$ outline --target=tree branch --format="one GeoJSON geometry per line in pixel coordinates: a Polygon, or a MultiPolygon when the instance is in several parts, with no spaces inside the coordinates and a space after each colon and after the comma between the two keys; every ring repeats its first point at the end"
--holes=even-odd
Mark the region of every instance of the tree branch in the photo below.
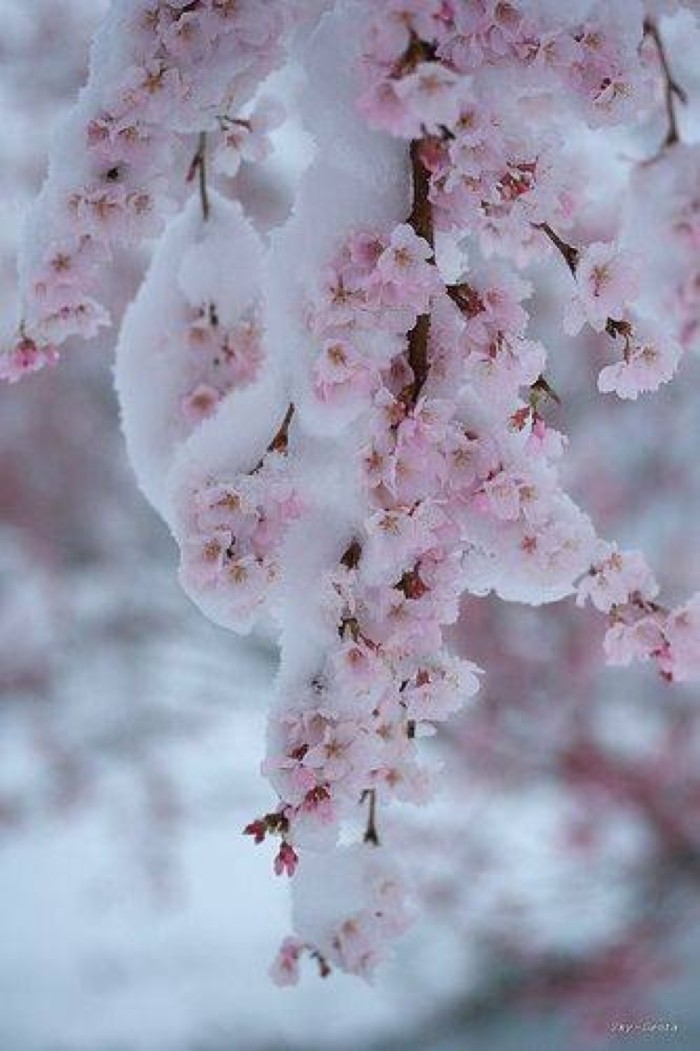
{"type": "Polygon", "coordinates": [[[206,131],[199,134],[198,146],[197,150],[193,158],[188,172],[186,181],[191,183],[197,173],[199,176],[199,191],[203,220],[208,220],[210,213],[210,208],[207,183],[206,148],[206,131]]]}
{"type": "Polygon", "coordinates": [[[546,223],[532,224],[544,233],[555,246],[563,257],[570,271],[575,276],[580,254],[578,249],[566,242],[546,223]]]}
{"type": "Polygon", "coordinates": [[[271,452],[275,452],[286,453],[288,446],[288,430],[295,411],[294,403],[290,403],[280,426],[271,441],[268,445],[263,455],[251,472],[253,474],[260,470],[263,465],[266,455],[271,452]]]}
{"type": "MultiPolygon", "coordinates": [[[[410,147],[410,154],[413,184],[413,200],[412,209],[408,221],[417,235],[423,238],[434,248],[434,231],[432,207],[429,198],[430,176],[420,157],[421,140],[412,140],[410,147]]],[[[430,314],[420,315],[408,336],[408,360],[414,375],[414,380],[410,393],[412,403],[415,404],[426,381],[429,369],[428,350],[430,331],[430,314]]]]}
{"type": "Polygon", "coordinates": [[[678,142],[680,138],[674,100],[676,99],[683,104],[687,103],[687,95],[685,91],[678,83],[673,76],[660,32],[656,23],[651,19],[646,19],[644,23],[644,34],[654,41],[664,81],[664,97],[668,123],[668,131],[659,151],[659,153],[678,142]]]}
{"type": "Polygon", "coordinates": [[[368,817],[364,840],[365,843],[371,843],[376,846],[380,846],[380,841],[376,825],[376,789],[367,789],[362,793],[361,802],[368,798],[369,802],[368,817]]]}

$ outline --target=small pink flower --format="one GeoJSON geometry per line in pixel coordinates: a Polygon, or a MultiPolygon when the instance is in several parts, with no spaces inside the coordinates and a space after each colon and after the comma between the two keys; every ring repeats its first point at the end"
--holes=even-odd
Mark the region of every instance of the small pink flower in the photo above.
{"type": "Polygon", "coordinates": [[[319,400],[325,403],[336,404],[367,398],[378,380],[375,367],[361,359],[353,347],[346,341],[335,339],[327,342],[314,367],[314,389],[319,400]]]}
{"type": "Polygon", "coordinates": [[[295,985],[299,978],[299,960],[305,944],[297,937],[288,937],[283,942],[277,956],[270,969],[270,974],[275,984],[281,987],[295,985]]]}
{"type": "Polygon", "coordinates": [[[58,352],[53,345],[38,346],[34,340],[22,336],[9,354],[0,355],[0,380],[5,380],[12,384],[29,374],[35,372],[48,365],[54,365],[58,359],[58,352]]]}
{"type": "Polygon", "coordinates": [[[582,606],[588,598],[595,608],[608,614],[615,606],[624,606],[634,597],[641,602],[647,602],[653,599],[658,593],[659,588],[641,553],[637,551],[619,551],[616,545],[610,545],[609,551],[580,582],[578,589],[577,604],[582,606]]]}
{"type": "Polygon", "coordinates": [[[389,245],[380,258],[379,263],[380,272],[398,273],[403,274],[419,268],[421,263],[432,257],[433,252],[431,247],[426,240],[418,236],[409,224],[404,223],[399,225],[393,230],[389,245]]]}
{"type": "Polygon", "coordinates": [[[484,482],[483,489],[483,496],[485,500],[485,508],[497,518],[506,521],[514,521],[520,516],[521,502],[520,487],[518,481],[505,471],[501,471],[492,478],[484,482]]]}
{"type": "Polygon", "coordinates": [[[399,80],[396,86],[396,92],[412,116],[412,124],[420,135],[425,128],[428,132],[438,132],[441,126],[450,126],[454,124],[459,114],[460,101],[459,92],[461,86],[459,77],[438,62],[421,62],[415,71],[399,80]]]}
{"type": "Polygon", "coordinates": [[[217,529],[206,535],[196,535],[190,538],[182,546],[182,567],[183,579],[195,588],[212,586],[222,579],[226,563],[227,552],[233,542],[233,537],[230,531],[225,529],[217,529]]]}
{"type": "Polygon", "coordinates": [[[679,682],[697,680],[700,675],[700,595],[695,595],[691,600],[668,616],[664,628],[670,651],[670,671],[674,679],[679,682]]]}
{"type": "Polygon", "coordinates": [[[278,100],[270,97],[265,97],[260,99],[248,118],[234,118],[226,123],[226,129],[214,157],[214,165],[217,170],[230,177],[235,177],[242,161],[253,163],[259,163],[267,159],[273,149],[268,135],[283,123],[286,115],[284,108],[278,100]]]}
{"type": "Polygon", "coordinates": [[[607,631],[604,641],[604,647],[608,663],[612,665],[628,666],[633,660],[647,661],[664,650],[665,642],[660,619],[655,614],[643,617],[631,624],[620,622],[613,624],[607,631]]]}
{"type": "Polygon", "coordinates": [[[222,396],[221,392],[216,388],[201,382],[181,399],[181,408],[186,421],[194,426],[206,418],[212,415],[222,396]]]}
{"type": "Polygon", "coordinates": [[[675,373],[682,353],[681,348],[670,335],[645,322],[644,327],[637,326],[631,340],[625,350],[625,357],[623,361],[607,366],[601,370],[598,379],[598,389],[603,393],[616,393],[620,398],[635,400],[639,393],[655,391],[662,384],[669,381],[675,373]]]}
{"type": "Polygon", "coordinates": [[[614,243],[597,242],[587,246],[580,254],[575,273],[577,295],[570,305],[565,320],[565,328],[571,334],[577,333],[586,321],[599,333],[605,328],[608,318],[617,320],[624,317],[629,303],[636,297],[638,286],[638,274],[636,264],[624,257],[614,243]]]}

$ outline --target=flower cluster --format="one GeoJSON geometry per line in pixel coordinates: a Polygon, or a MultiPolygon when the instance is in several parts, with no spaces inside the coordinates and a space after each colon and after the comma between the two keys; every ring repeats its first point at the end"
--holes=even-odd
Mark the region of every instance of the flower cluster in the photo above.
{"type": "Polygon", "coordinates": [[[225,175],[235,177],[242,162],[257,163],[265,161],[272,151],[272,144],[269,137],[271,133],[283,123],[285,118],[285,110],[281,103],[273,97],[267,96],[259,99],[249,114],[236,116],[220,115],[218,119],[222,134],[218,143],[213,159],[215,169],[225,175]]]}
{"type": "MultiPolygon", "coordinates": [[[[114,6],[96,41],[90,80],[65,125],[58,148],[64,163],[55,165],[29,221],[21,270],[22,299],[20,332],[15,346],[5,353],[0,363],[0,376],[12,381],[56,359],[58,346],[72,336],[91,338],[110,319],[101,300],[100,275],[119,245],[137,243],[158,233],[174,201],[182,194],[189,162],[187,142],[191,133],[232,126],[245,102],[280,59],[291,12],[282,1],[223,3],[218,0],[199,0],[195,4],[169,3],[162,0],[130,0],[114,6]]],[[[251,156],[265,153],[258,145],[251,156]]]]}
{"type": "Polygon", "coordinates": [[[366,39],[363,72],[367,84],[359,104],[372,124],[405,139],[424,139],[422,156],[432,175],[432,194],[438,225],[471,230],[488,250],[529,252],[537,242],[531,225],[546,220],[564,228],[585,188],[572,182],[572,166],[565,161],[572,121],[595,127],[638,119],[652,104],[651,79],[638,50],[642,35],[641,9],[629,13],[573,3],[552,18],[521,2],[482,2],[466,5],[393,0],[374,16],[366,39]]]}
{"type": "MultiPolygon", "coordinates": [[[[4,370],[13,378],[53,357],[51,347],[73,333],[92,334],[107,318],[92,293],[114,246],[158,230],[182,157],[200,191],[166,230],[121,334],[117,371],[127,437],[144,489],[169,521],[181,546],[181,582],[210,618],[238,632],[260,624],[279,638],[281,657],[263,767],[278,800],[244,830],[257,841],[280,837],[273,870],[294,880],[296,935],[284,943],[274,970],[279,981],[293,982],[302,954],[366,977],[407,922],[402,875],[393,871],[384,815],[399,803],[423,803],[431,793],[430,736],[478,690],[479,668],[449,646],[464,594],[539,605],[576,593],[611,619],[605,646],[611,662],[653,658],[666,678],[686,680],[700,673],[700,608],[697,597],[671,613],[657,603],[658,587],[640,555],[597,541],[591,521],[563,490],[559,467],[568,440],[554,424],[558,402],[545,327],[533,324],[540,272],[530,263],[565,262],[564,330],[573,335],[585,326],[622,349],[622,360],[601,370],[598,388],[630,399],[671,379],[686,338],[651,300],[632,216],[596,219],[598,185],[574,159],[576,140],[636,121],[654,106],[653,81],[669,71],[641,46],[645,35],[660,40],[641,3],[537,5],[498,0],[459,4],[437,0],[338,0],[320,23],[300,61],[309,82],[298,98],[316,147],[284,225],[265,242],[240,208],[209,187],[206,138],[184,146],[181,135],[218,132],[214,168],[235,177],[241,161],[264,159],[280,113],[254,90],[276,61],[293,4],[210,0],[190,3],[130,1],[118,5],[96,49],[96,70],[71,124],[77,164],[57,166],[37,212],[24,269],[27,299],[20,341],[4,370]],[[306,906],[325,881],[340,899],[322,915],[306,906]]],[[[694,197],[678,193],[679,236],[696,247],[694,197]]]]}
{"type": "Polygon", "coordinates": [[[604,332],[623,346],[623,360],[602,369],[598,378],[598,389],[603,393],[616,392],[620,398],[636,400],[638,393],[657,390],[661,384],[669,381],[676,372],[682,351],[669,326],[636,315],[631,306],[638,291],[639,277],[637,269],[615,243],[591,243],[580,251],[560,242],[560,247],[569,261],[577,290],[565,310],[564,327],[569,334],[577,334],[586,322],[596,332],[604,332]]]}
{"type": "Polygon", "coordinates": [[[660,588],[640,552],[620,552],[614,544],[601,544],[597,557],[587,576],[582,579],[577,590],[577,602],[582,605],[588,600],[599,610],[609,615],[609,626],[605,639],[605,649],[609,664],[628,665],[634,660],[655,660],[661,675],[670,681],[694,681],[700,673],[700,595],[695,595],[685,604],[670,611],[655,602],[660,588]]]}
{"type": "Polygon", "coordinates": [[[300,959],[306,953],[317,963],[321,977],[326,977],[334,967],[369,979],[385,957],[387,944],[405,932],[410,920],[406,887],[394,868],[380,854],[365,845],[340,847],[334,855],[312,859],[307,871],[302,864],[298,877],[296,912],[299,926],[309,933],[309,940],[294,936],[285,938],[270,973],[278,985],[292,985],[298,981],[300,959]],[[332,902],[322,904],[318,902],[317,887],[324,884],[339,892],[332,902]]]}
{"type": "Polygon", "coordinates": [[[279,576],[280,545],[289,526],[301,513],[300,499],[286,469],[285,457],[273,451],[267,454],[261,466],[250,474],[232,478],[208,478],[205,484],[193,492],[189,501],[190,513],[186,522],[181,524],[178,537],[182,556],[180,575],[183,586],[216,621],[237,631],[247,630],[258,615],[260,607],[269,599],[271,589],[279,576]]]}
{"type": "Polygon", "coordinates": [[[700,243],[700,213],[697,196],[698,169],[700,162],[700,149],[697,145],[678,142],[649,165],[640,166],[632,176],[632,191],[626,204],[623,231],[629,250],[644,255],[647,265],[643,274],[642,292],[656,318],[663,318],[664,324],[670,327],[675,341],[684,348],[697,350],[700,345],[700,275],[698,271],[698,247],[700,243]]]}
{"type": "MultiPolygon", "coordinates": [[[[314,346],[306,383],[298,382],[301,429],[316,437],[330,435],[346,459],[359,456],[360,480],[348,543],[324,578],[326,631],[315,658],[298,673],[282,674],[283,693],[273,714],[265,770],[281,800],[290,839],[301,848],[331,843],[359,800],[370,801],[365,842],[378,841],[374,807],[394,799],[419,802],[430,786],[416,749],[424,732],[455,710],[476,687],[475,666],[449,656],[444,631],[455,619],[463,591],[537,603],[571,594],[598,556],[593,526],[560,487],[557,464],[567,441],[546,420],[548,403],[557,399],[546,377],[546,348],[528,336],[527,286],[508,266],[463,265],[457,277],[448,282],[433,249],[433,238],[467,230],[485,252],[513,253],[517,264],[556,247],[575,279],[575,295],[566,316],[570,333],[585,324],[624,343],[624,361],[603,371],[599,386],[630,398],[671,378],[680,354],[671,338],[631,311],[638,293],[638,268],[617,243],[588,240],[588,248],[572,248],[555,231],[570,225],[576,198],[566,166],[555,158],[562,122],[561,85],[568,84],[566,119],[574,112],[589,127],[625,122],[649,106],[649,78],[635,42],[616,18],[577,22],[569,15],[543,46],[542,33],[509,5],[483,5],[478,14],[439,4],[388,4],[372,20],[363,63],[366,86],[359,105],[372,124],[410,142],[414,198],[408,222],[386,229],[351,230],[323,273],[322,289],[310,293],[304,321],[314,346]],[[516,89],[493,102],[494,70],[516,89]],[[536,128],[524,118],[536,111],[536,128]],[[356,680],[348,686],[349,662],[356,680]]],[[[602,580],[589,593],[619,621],[631,608],[654,617],[653,586],[633,566],[607,595],[602,580]]],[[[690,607],[680,620],[692,622],[690,607]]]]}
{"type": "Polygon", "coordinates": [[[181,401],[182,412],[190,424],[195,425],[202,419],[210,415],[223,396],[232,389],[246,386],[255,380],[263,355],[261,324],[254,311],[247,312],[236,325],[221,326],[215,304],[209,303],[192,310],[187,332],[187,339],[192,351],[189,361],[192,371],[181,401]]]}
{"type": "Polygon", "coordinates": [[[304,848],[335,841],[340,823],[354,815],[359,800],[370,801],[366,839],[375,842],[374,807],[395,800],[421,803],[430,791],[429,768],[419,761],[418,742],[457,710],[479,687],[476,666],[448,652],[443,629],[456,621],[462,591],[497,592],[539,603],[569,592],[590,561],[594,536],[589,522],[559,488],[555,465],[565,443],[541,415],[547,385],[540,373],[545,363],[545,349],[526,337],[525,284],[499,268],[446,287],[432,258],[431,246],[405,223],[387,235],[368,230],[353,234],[331,262],[306,310],[306,326],[318,351],[310,363],[306,396],[301,397],[300,424],[324,432],[330,404],[336,441],[349,436],[361,418],[363,440],[346,447],[345,456],[356,456],[363,520],[333,568],[325,572],[323,616],[331,631],[313,674],[285,684],[283,703],[273,712],[265,770],[281,800],[286,840],[304,848]],[[422,348],[419,343],[427,310],[432,319],[422,348]]]}

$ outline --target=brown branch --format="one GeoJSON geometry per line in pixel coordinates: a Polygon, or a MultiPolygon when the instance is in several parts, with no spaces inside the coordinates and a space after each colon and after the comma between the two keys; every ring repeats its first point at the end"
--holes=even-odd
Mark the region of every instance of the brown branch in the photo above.
{"type": "Polygon", "coordinates": [[[464,282],[458,284],[446,285],[445,290],[449,296],[457,306],[468,318],[472,318],[476,316],[484,310],[484,305],[477,291],[468,284],[464,282]]]}
{"type": "Polygon", "coordinates": [[[560,252],[572,274],[575,276],[580,254],[578,249],[566,242],[546,223],[538,223],[533,225],[544,233],[560,252]]]}
{"type": "Polygon", "coordinates": [[[288,446],[288,433],[290,424],[294,414],[295,406],[291,402],[287,409],[283,420],[278,430],[267,447],[262,457],[250,473],[254,474],[262,468],[266,456],[271,452],[275,452],[286,453],[288,446]]]}
{"type": "Polygon", "coordinates": [[[376,846],[380,846],[380,841],[376,825],[376,789],[367,789],[362,793],[361,802],[368,798],[369,802],[368,817],[364,840],[365,843],[371,843],[376,846]]]}
{"type": "Polygon", "coordinates": [[[210,213],[210,208],[207,183],[206,148],[206,132],[200,132],[197,150],[192,160],[187,176],[186,181],[191,183],[197,173],[199,176],[199,190],[203,220],[208,220],[210,213]]]}
{"type": "Polygon", "coordinates": [[[347,569],[352,570],[358,566],[362,553],[362,548],[360,542],[355,538],[348,546],[344,553],[341,557],[340,561],[347,569]]]}
{"type": "MultiPolygon", "coordinates": [[[[432,207],[429,198],[430,176],[420,157],[421,140],[412,140],[410,147],[410,154],[413,184],[413,200],[412,209],[408,221],[418,236],[424,238],[434,249],[434,231],[432,207]]],[[[424,314],[419,316],[414,327],[408,335],[408,360],[414,375],[414,380],[410,390],[410,403],[415,404],[426,381],[429,371],[428,348],[430,333],[430,314],[424,314]]]]}
{"type": "Polygon", "coordinates": [[[544,375],[540,374],[533,384],[530,385],[530,403],[532,408],[535,413],[539,413],[540,407],[543,401],[551,400],[558,405],[562,404],[561,399],[556,390],[544,375]]]}
{"type": "Polygon", "coordinates": [[[432,207],[429,199],[430,181],[430,175],[423,162],[420,155],[422,140],[412,140],[410,147],[410,154],[413,184],[413,199],[412,210],[408,221],[418,236],[422,237],[434,248],[434,231],[432,207]]]}
{"type": "Polygon", "coordinates": [[[644,34],[654,41],[664,81],[664,98],[668,124],[666,136],[658,153],[680,141],[680,137],[675,107],[675,98],[683,104],[687,103],[687,95],[685,91],[678,83],[673,76],[660,32],[656,23],[651,19],[646,19],[644,23],[644,34]]]}

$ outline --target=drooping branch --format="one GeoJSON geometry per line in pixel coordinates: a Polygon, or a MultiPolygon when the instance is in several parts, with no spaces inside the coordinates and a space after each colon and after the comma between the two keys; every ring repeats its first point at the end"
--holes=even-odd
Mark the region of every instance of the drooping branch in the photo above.
{"type": "Polygon", "coordinates": [[[680,136],[675,105],[676,101],[687,104],[687,94],[674,78],[659,29],[655,21],[647,18],[644,23],[644,34],[654,41],[664,81],[664,97],[668,126],[666,136],[658,153],[680,141],[680,136]]]}
{"type": "Polygon", "coordinates": [[[198,147],[190,166],[187,177],[188,182],[192,182],[194,178],[198,173],[198,181],[200,198],[203,220],[208,220],[210,213],[210,207],[208,194],[207,177],[206,144],[206,132],[201,132],[198,141],[198,147]]]}

